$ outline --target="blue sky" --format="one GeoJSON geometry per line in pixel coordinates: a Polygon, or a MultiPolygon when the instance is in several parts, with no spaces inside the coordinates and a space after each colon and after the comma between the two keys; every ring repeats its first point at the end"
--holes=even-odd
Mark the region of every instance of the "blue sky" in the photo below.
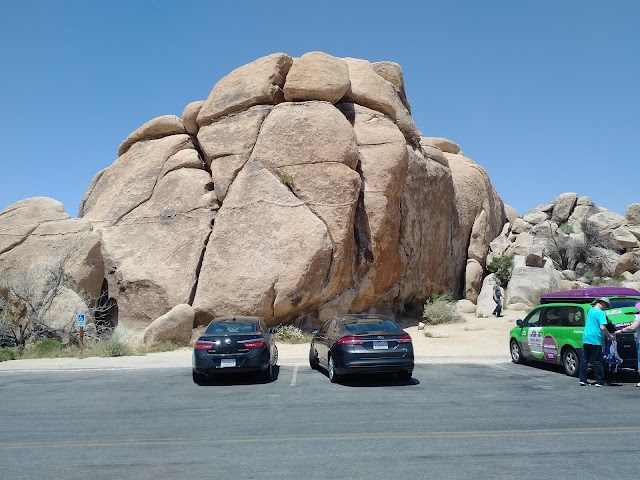
{"type": "Polygon", "coordinates": [[[640,26],[640,1],[549,0],[415,1],[174,1],[66,1],[0,0],[0,210],[19,199],[47,195],[63,202],[68,213],[75,216],[81,198],[93,175],[116,160],[118,146],[127,135],[146,121],[163,114],[180,114],[187,103],[206,98],[215,82],[235,68],[270,53],[285,52],[295,57],[316,49],[336,56],[395,61],[403,67],[406,89],[416,123],[425,136],[443,136],[458,142],[467,155],[486,168],[500,196],[522,214],[568,190],[591,197],[597,204],[623,214],[629,204],[640,202],[640,26]]]}

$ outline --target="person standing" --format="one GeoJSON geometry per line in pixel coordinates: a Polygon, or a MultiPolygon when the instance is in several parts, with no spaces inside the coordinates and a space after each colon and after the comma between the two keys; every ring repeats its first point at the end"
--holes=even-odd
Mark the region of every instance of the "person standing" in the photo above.
{"type": "MultiPolygon", "coordinates": [[[[628,333],[636,331],[637,332],[640,327],[640,303],[638,301],[635,305],[636,310],[639,312],[636,316],[632,324],[623,328],[615,333],[628,333]]],[[[638,368],[638,372],[640,375],[640,332],[638,332],[637,337],[637,346],[638,368]]],[[[640,382],[635,386],[640,388],[640,382]]]]}
{"type": "Polygon", "coordinates": [[[496,304],[496,306],[492,314],[495,317],[500,317],[501,315],[503,295],[503,291],[501,287],[501,281],[498,279],[496,279],[496,283],[493,287],[493,299],[496,304]]]}
{"type": "Polygon", "coordinates": [[[595,373],[596,386],[600,386],[604,385],[603,357],[603,342],[605,337],[610,340],[614,339],[613,335],[606,329],[607,321],[604,310],[610,308],[611,304],[607,297],[602,297],[597,299],[595,305],[588,310],[583,333],[583,351],[579,369],[579,374],[580,386],[587,385],[588,364],[593,364],[595,373]]]}

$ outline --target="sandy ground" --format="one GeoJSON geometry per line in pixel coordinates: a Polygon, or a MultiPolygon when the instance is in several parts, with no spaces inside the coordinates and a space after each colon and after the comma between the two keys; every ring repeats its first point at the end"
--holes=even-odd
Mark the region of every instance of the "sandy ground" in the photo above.
{"type": "MultiPolygon", "coordinates": [[[[434,338],[425,337],[423,330],[418,330],[417,323],[419,319],[409,319],[401,318],[397,320],[412,337],[416,363],[424,364],[435,363],[498,363],[511,361],[508,343],[510,329],[515,325],[515,320],[523,317],[523,313],[507,310],[504,317],[476,318],[474,314],[462,314],[466,321],[461,323],[424,327],[434,338]]],[[[34,359],[19,360],[0,362],[0,372],[21,371],[92,370],[164,368],[187,367],[191,365],[192,348],[183,348],[175,351],[149,354],[142,356],[103,358],[96,357],[80,359],[76,358],[34,359]]],[[[309,344],[290,344],[278,343],[280,365],[305,365],[308,360],[309,344]]]]}

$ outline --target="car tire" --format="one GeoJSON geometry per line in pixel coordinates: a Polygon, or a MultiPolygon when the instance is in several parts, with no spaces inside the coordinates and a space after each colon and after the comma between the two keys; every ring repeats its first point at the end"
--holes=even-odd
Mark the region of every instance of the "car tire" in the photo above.
{"type": "Polygon", "coordinates": [[[201,385],[205,382],[205,375],[197,373],[195,370],[192,370],[192,378],[194,383],[200,386],[201,385]]]}
{"type": "Polygon", "coordinates": [[[314,370],[318,370],[319,366],[317,355],[314,348],[312,347],[311,346],[309,353],[309,362],[310,368],[314,370]]]}
{"type": "Polygon", "coordinates": [[[338,383],[340,378],[340,377],[335,371],[335,365],[332,356],[329,356],[328,363],[328,376],[331,383],[338,383]]]}
{"type": "Polygon", "coordinates": [[[579,373],[580,360],[576,352],[572,347],[568,347],[563,350],[562,357],[562,361],[565,372],[568,376],[573,377],[578,377],[579,373]]]}
{"type": "Polygon", "coordinates": [[[511,356],[513,363],[520,364],[524,363],[524,359],[522,353],[519,343],[515,340],[511,340],[510,344],[510,348],[511,356]]]}
{"type": "Polygon", "coordinates": [[[273,381],[273,370],[274,372],[272,361],[271,363],[271,358],[270,359],[269,357],[268,366],[262,373],[263,378],[265,382],[269,382],[273,381]]]}
{"type": "Polygon", "coordinates": [[[400,373],[399,374],[400,379],[408,381],[411,380],[412,376],[412,370],[408,369],[410,370],[406,370],[400,373]]]}

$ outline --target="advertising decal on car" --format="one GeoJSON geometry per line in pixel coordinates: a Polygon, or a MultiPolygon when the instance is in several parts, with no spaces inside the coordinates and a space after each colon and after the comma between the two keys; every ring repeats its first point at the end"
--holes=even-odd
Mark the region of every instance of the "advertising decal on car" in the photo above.
{"type": "Polygon", "coordinates": [[[528,333],[528,342],[531,353],[535,355],[539,355],[543,353],[542,328],[540,327],[530,327],[528,333]]]}

